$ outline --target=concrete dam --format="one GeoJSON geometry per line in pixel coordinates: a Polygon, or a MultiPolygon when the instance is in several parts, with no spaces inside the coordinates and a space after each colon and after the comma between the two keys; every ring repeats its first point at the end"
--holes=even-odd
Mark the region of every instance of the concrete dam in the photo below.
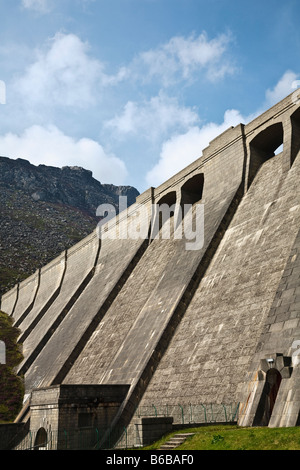
{"type": "Polygon", "coordinates": [[[31,431],[76,427],[81,419],[91,426],[95,422],[106,428],[126,427],[135,421],[137,408],[198,404],[238,404],[238,425],[281,427],[300,425],[300,108],[298,92],[294,92],[248,124],[230,128],[211,142],[198,159],[157,188],[150,188],[138,197],[136,203],[103,224],[90,235],[4,295],[1,300],[1,310],[11,316],[19,329],[24,358],[17,371],[25,380],[24,407],[16,421],[26,423],[31,431]]]}

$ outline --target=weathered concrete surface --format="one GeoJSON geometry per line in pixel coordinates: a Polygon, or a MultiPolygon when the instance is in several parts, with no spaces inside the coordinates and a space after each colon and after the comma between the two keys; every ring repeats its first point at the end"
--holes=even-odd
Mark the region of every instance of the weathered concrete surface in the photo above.
{"type": "MultiPolygon", "coordinates": [[[[24,369],[27,394],[35,387],[46,387],[56,384],[99,384],[106,385],[129,384],[129,391],[114,420],[114,426],[127,425],[137,405],[204,403],[241,403],[240,425],[253,424],[266,382],[268,355],[274,356],[274,365],[282,372],[282,381],[269,425],[294,425],[299,422],[299,366],[293,354],[299,335],[299,293],[300,273],[298,264],[300,208],[299,178],[300,168],[300,108],[290,96],[245,126],[241,125],[229,129],[213,141],[198,160],[157,188],[151,188],[137,199],[146,205],[178,202],[172,222],[176,224],[178,206],[192,201],[194,215],[199,201],[204,207],[204,244],[198,250],[188,250],[186,239],[102,239],[99,257],[94,274],[72,306],[64,312],[73,278],[83,280],[80,261],[76,261],[74,274],[66,291],[60,286],[57,299],[45,309],[35,309],[43,286],[43,273],[34,306],[24,320],[28,322],[24,333],[26,357],[31,358],[24,369]],[[283,151],[277,155],[273,153],[282,143],[283,151]],[[28,341],[37,337],[40,347],[28,341]],[[60,321],[53,327],[55,315],[60,321]]],[[[115,227],[122,228],[127,218],[122,214],[106,227],[108,235],[115,227]]],[[[11,310],[16,292],[4,299],[11,310]]],[[[153,228],[153,220],[147,215],[147,229],[153,228]]],[[[134,218],[135,205],[130,216],[134,218]]]]}
{"type": "Polygon", "coordinates": [[[25,380],[26,392],[38,386],[48,386],[60,382],[71,366],[77,355],[105,313],[110,303],[117,294],[120,288],[118,284],[123,282],[122,278],[129,275],[135,262],[134,258],[140,256],[140,251],[145,244],[144,240],[121,241],[105,239],[101,241],[101,247],[94,275],[79,298],[66,314],[39,354],[30,366],[26,373],[25,380]]]}
{"type": "Polygon", "coordinates": [[[46,388],[40,388],[33,391],[31,398],[31,415],[30,430],[35,432],[44,427],[50,431],[56,431],[60,429],[76,429],[78,426],[78,418],[80,413],[84,413],[89,414],[100,430],[106,429],[114,416],[127,393],[129,385],[58,385],[46,388]]]}
{"type": "MultiPolygon", "coordinates": [[[[261,360],[274,359],[274,364],[268,366],[267,370],[276,366],[282,376],[282,380],[269,425],[274,427],[299,425],[300,393],[300,374],[299,370],[300,356],[300,322],[299,318],[300,302],[300,233],[299,231],[289,254],[288,259],[266,320],[248,371],[244,388],[241,398],[244,402],[241,411],[240,423],[248,426],[254,424],[260,396],[256,392],[264,383],[266,371],[261,370],[261,360]]],[[[300,209],[295,206],[290,209],[292,213],[300,209]]],[[[294,170],[296,178],[298,162],[297,160],[294,170]]]]}
{"type": "MultiPolygon", "coordinates": [[[[205,263],[203,259],[208,250],[212,253],[220,242],[225,225],[229,222],[241,197],[241,189],[243,178],[244,151],[242,129],[238,127],[227,134],[230,145],[226,144],[226,157],[221,148],[218,160],[199,161],[195,169],[181,182],[180,177],[174,178],[173,183],[180,181],[177,199],[182,196],[181,187],[196,174],[204,174],[204,185],[201,200],[208,215],[205,219],[204,232],[204,244],[202,248],[190,251],[186,249],[186,239],[153,240],[103,320],[95,331],[89,342],[65,379],[65,383],[91,382],[115,384],[120,383],[131,383],[129,395],[120,412],[125,414],[137,405],[152,373],[161,357],[168,342],[174,331],[174,327],[184,313],[190,292],[194,286],[194,275],[202,276],[205,263]],[[226,175],[231,167],[231,177],[225,178],[222,184],[216,185],[216,175],[226,175]],[[234,159],[234,165],[230,165],[234,159]]],[[[163,192],[158,194],[157,201],[162,196],[163,192]]]]}
{"type": "Polygon", "coordinates": [[[20,324],[22,320],[20,320],[29,313],[33,306],[38,290],[40,282],[40,274],[39,269],[37,272],[23,282],[19,284],[18,298],[15,307],[13,311],[13,317],[16,324],[20,324]]]}
{"type": "Polygon", "coordinates": [[[2,296],[1,301],[1,311],[2,311],[11,316],[13,313],[18,297],[19,285],[16,285],[14,288],[2,296]]]}
{"type": "Polygon", "coordinates": [[[270,308],[288,256],[299,226],[300,218],[300,207],[296,207],[300,194],[294,193],[292,202],[289,188],[298,179],[286,178],[281,174],[282,154],[265,163],[252,186],[240,205],[209,268],[188,308],[146,392],[142,404],[185,403],[193,402],[208,403],[230,403],[239,401],[239,387],[247,370],[270,308]],[[289,211],[289,207],[295,207],[294,211],[289,211]]]}
{"type": "Polygon", "coordinates": [[[21,322],[17,320],[16,325],[20,328],[21,332],[22,343],[24,347],[23,353],[26,358],[31,351],[31,348],[26,349],[24,338],[27,337],[41,317],[45,314],[54,300],[58,295],[65,271],[66,265],[66,254],[64,252],[40,271],[40,282],[38,291],[32,308],[24,318],[20,318],[21,322]]]}
{"type": "Polygon", "coordinates": [[[96,263],[99,249],[99,240],[96,233],[94,233],[66,252],[66,267],[59,294],[48,308],[47,315],[42,316],[36,324],[34,328],[31,326],[30,331],[28,335],[23,334],[20,339],[23,346],[23,350],[24,360],[18,370],[26,371],[47,340],[59,325],[61,320],[68,312],[72,305],[88,282],[93,274],[94,267],[96,263]]]}
{"type": "MultiPolygon", "coordinates": [[[[216,403],[236,403],[241,401],[241,410],[249,398],[247,393],[241,393],[244,385],[247,389],[254,377],[244,377],[250,366],[255,348],[259,345],[254,361],[256,375],[260,359],[266,356],[270,350],[288,355],[292,343],[299,335],[299,313],[296,290],[300,283],[298,273],[294,274],[292,291],[284,289],[283,298],[294,301],[288,322],[271,325],[267,319],[284,269],[298,232],[300,219],[299,158],[295,160],[292,169],[286,170],[287,153],[285,148],[283,153],[265,162],[261,167],[239,207],[223,239],[180,324],[145,393],[141,405],[172,403],[216,403]],[[277,332],[277,342],[268,343],[268,349],[263,351],[260,336],[265,329],[277,332]]],[[[296,425],[299,409],[299,381],[297,372],[293,373],[294,384],[290,378],[289,387],[280,389],[291,402],[289,415],[293,414],[293,419],[276,421],[275,417],[282,414],[287,405],[286,399],[280,400],[280,395],[276,404],[280,412],[275,407],[273,421],[281,425],[296,425]]],[[[281,304],[281,315],[285,308],[281,304]]],[[[245,133],[253,131],[246,128],[245,133]]]]}
{"type": "Polygon", "coordinates": [[[14,446],[14,445],[18,444],[17,435],[21,441],[22,436],[24,438],[27,433],[26,425],[23,423],[11,423],[7,424],[0,424],[0,451],[7,450],[11,450],[14,446]]]}

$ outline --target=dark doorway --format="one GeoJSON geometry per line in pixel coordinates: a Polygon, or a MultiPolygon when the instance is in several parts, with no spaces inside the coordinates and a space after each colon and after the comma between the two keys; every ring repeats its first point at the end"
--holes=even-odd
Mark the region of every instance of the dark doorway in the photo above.
{"type": "Polygon", "coordinates": [[[269,369],[266,376],[266,381],[259,404],[256,413],[253,424],[255,426],[268,426],[271,418],[277,396],[280,385],[282,378],[280,372],[276,369],[269,369]]]}
{"type": "Polygon", "coordinates": [[[256,414],[253,424],[255,426],[268,426],[274,407],[277,396],[282,378],[278,370],[274,369],[269,369],[266,375],[266,380],[256,414]]]}
{"type": "Polygon", "coordinates": [[[46,449],[47,445],[47,433],[45,429],[43,428],[41,428],[37,433],[36,439],[35,440],[34,449],[37,450],[42,450],[46,449]]]}

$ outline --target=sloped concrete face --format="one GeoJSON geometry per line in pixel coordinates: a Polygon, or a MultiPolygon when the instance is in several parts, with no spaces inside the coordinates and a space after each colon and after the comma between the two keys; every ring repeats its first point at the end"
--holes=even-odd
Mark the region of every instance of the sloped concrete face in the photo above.
{"type": "MultiPolygon", "coordinates": [[[[66,268],[66,253],[64,252],[40,271],[39,287],[38,289],[31,309],[27,311],[24,308],[16,320],[15,324],[21,331],[21,338],[20,338],[23,348],[24,362],[31,353],[34,346],[31,347],[30,340],[26,341],[30,334],[35,335],[34,331],[40,320],[45,314],[54,300],[58,296],[66,268]]],[[[26,284],[29,291],[30,291],[30,284],[26,284]]],[[[25,286],[23,296],[25,298],[25,286]]],[[[22,367],[23,363],[19,366],[22,367]]],[[[19,300],[17,304],[18,307],[19,300]]]]}
{"type": "MultiPolygon", "coordinates": [[[[290,207],[296,207],[299,200],[299,189],[290,196],[289,187],[295,187],[298,176],[295,171],[288,176],[282,174],[282,154],[266,162],[241,202],[229,227],[193,297],[177,330],[149,385],[143,398],[142,405],[172,403],[235,403],[247,401],[239,392],[263,329],[294,240],[298,230],[300,213],[298,208],[290,212],[290,207]]],[[[279,350],[273,345],[272,353],[279,350]]],[[[294,325],[297,329],[298,320],[294,320],[294,325]]]]}
{"type": "Polygon", "coordinates": [[[1,309],[2,311],[10,316],[12,315],[17,302],[18,297],[19,285],[16,285],[14,288],[2,296],[1,301],[1,309]]]}
{"type": "MultiPolygon", "coordinates": [[[[278,370],[282,377],[280,386],[272,414],[268,423],[269,427],[292,426],[299,425],[300,399],[300,377],[299,373],[300,353],[300,329],[299,318],[300,294],[299,290],[300,270],[300,233],[298,232],[287,259],[273,302],[266,318],[264,326],[255,351],[248,375],[252,387],[244,391],[244,398],[246,402],[242,409],[240,420],[245,426],[255,424],[258,403],[262,398],[263,392],[266,382],[266,373],[271,369],[278,370]]],[[[289,210],[293,213],[296,209],[296,205],[289,210]]],[[[295,177],[298,162],[295,162],[295,177]]]]}
{"type": "MultiPolygon", "coordinates": [[[[191,189],[187,183],[192,180],[197,182],[195,191],[193,212],[197,207],[197,197],[208,213],[204,226],[197,229],[204,229],[203,244],[197,249],[188,250],[187,239],[176,239],[176,235],[168,239],[153,239],[118,296],[95,331],[89,342],[65,379],[65,383],[73,383],[83,379],[87,383],[94,381],[106,384],[124,383],[125,378],[131,385],[129,394],[117,417],[122,422],[127,423],[131,412],[137,405],[148,384],[152,374],[164,352],[176,326],[182,317],[195,285],[195,279],[203,274],[207,261],[203,258],[209,249],[212,253],[220,241],[220,235],[214,236],[218,230],[223,230],[234,212],[238,199],[242,194],[241,188],[243,173],[243,145],[242,128],[232,130],[235,141],[227,159],[219,159],[220,173],[227,173],[230,159],[235,155],[234,145],[241,150],[231,177],[225,179],[224,185],[215,185],[219,165],[212,160],[206,163],[198,162],[188,176],[182,175],[165,185],[154,195],[159,205],[164,203],[173,204],[175,187],[177,195],[176,200],[182,202],[186,196],[181,189],[191,189]],[[93,356],[93,361],[88,360],[93,356]]],[[[176,225],[176,208],[171,222],[176,225]]]]}
{"type": "MultiPolygon", "coordinates": [[[[49,276],[57,282],[45,298],[45,276],[50,267],[41,270],[39,287],[32,307],[18,317],[24,341],[25,359],[19,370],[25,373],[26,394],[30,394],[33,389],[58,385],[96,385],[115,386],[128,383],[128,391],[111,423],[117,427],[128,425],[137,406],[211,403],[240,404],[240,424],[248,426],[258,422],[271,426],[287,426],[299,424],[299,369],[297,352],[300,348],[299,303],[300,273],[299,269],[300,177],[300,110],[290,96],[245,126],[241,124],[228,130],[211,142],[201,158],[157,188],[151,188],[139,197],[135,205],[103,226],[97,240],[95,235],[69,253],[62,254],[63,268],[58,276],[49,276]],[[126,232],[142,206],[144,210],[138,224],[146,228],[143,236],[137,236],[137,231],[126,232]],[[170,212],[165,220],[161,212],[162,206],[170,212]],[[273,405],[265,410],[264,403],[271,399],[273,405]],[[268,372],[270,363],[276,372],[268,372]]],[[[15,310],[20,286],[1,300],[11,313],[15,310]]]]}
{"type": "MultiPolygon", "coordinates": [[[[94,273],[94,268],[97,260],[99,249],[99,240],[96,234],[94,233],[65,253],[64,263],[57,263],[55,270],[63,270],[63,275],[58,271],[57,281],[60,282],[59,289],[52,297],[52,301],[48,303],[48,307],[45,311],[35,308],[21,324],[20,328],[24,327],[24,331],[20,338],[23,348],[24,360],[20,367],[20,371],[24,372],[28,369],[46,342],[51,336],[53,331],[58,328],[62,316],[66,315],[90,280],[94,273]],[[38,321],[32,314],[38,313],[38,321]]],[[[55,279],[57,273],[53,272],[50,277],[55,279]]]]}
{"type": "Polygon", "coordinates": [[[15,306],[13,310],[13,317],[16,323],[20,324],[22,320],[22,317],[27,315],[32,308],[34,301],[36,297],[40,282],[40,271],[37,272],[18,286],[18,297],[15,306]]]}

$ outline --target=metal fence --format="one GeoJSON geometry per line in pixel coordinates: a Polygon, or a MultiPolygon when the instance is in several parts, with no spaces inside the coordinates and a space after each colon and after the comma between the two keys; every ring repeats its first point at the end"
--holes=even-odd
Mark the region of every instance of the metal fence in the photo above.
{"type": "Polygon", "coordinates": [[[104,431],[101,431],[96,428],[91,428],[87,429],[79,429],[55,431],[48,431],[43,439],[40,439],[39,434],[40,431],[36,432],[29,431],[25,438],[16,446],[14,450],[83,450],[100,449],[101,440],[104,435],[104,431]]]}
{"type": "Polygon", "coordinates": [[[195,423],[200,424],[210,423],[233,422],[237,420],[238,416],[239,404],[195,404],[159,405],[154,404],[150,405],[137,407],[136,416],[141,417],[148,416],[159,417],[163,416],[168,417],[173,417],[174,424],[191,424],[195,423]]]}
{"type": "MultiPolygon", "coordinates": [[[[117,429],[81,428],[69,430],[51,431],[46,432],[42,435],[37,432],[29,432],[20,444],[14,450],[83,450],[116,449],[125,449],[139,447],[143,445],[142,438],[143,430],[141,424],[135,423],[125,427],[117,429]]],[[[147,406],[142,406],[138,407],[135,413],[135,418],[151,417],[173,417],[173,424],[193,427],[199,425],[225,423],[234,423],[238,421],[239,404],[207,404],[163,405],[154,404],[147,406]]]]}

